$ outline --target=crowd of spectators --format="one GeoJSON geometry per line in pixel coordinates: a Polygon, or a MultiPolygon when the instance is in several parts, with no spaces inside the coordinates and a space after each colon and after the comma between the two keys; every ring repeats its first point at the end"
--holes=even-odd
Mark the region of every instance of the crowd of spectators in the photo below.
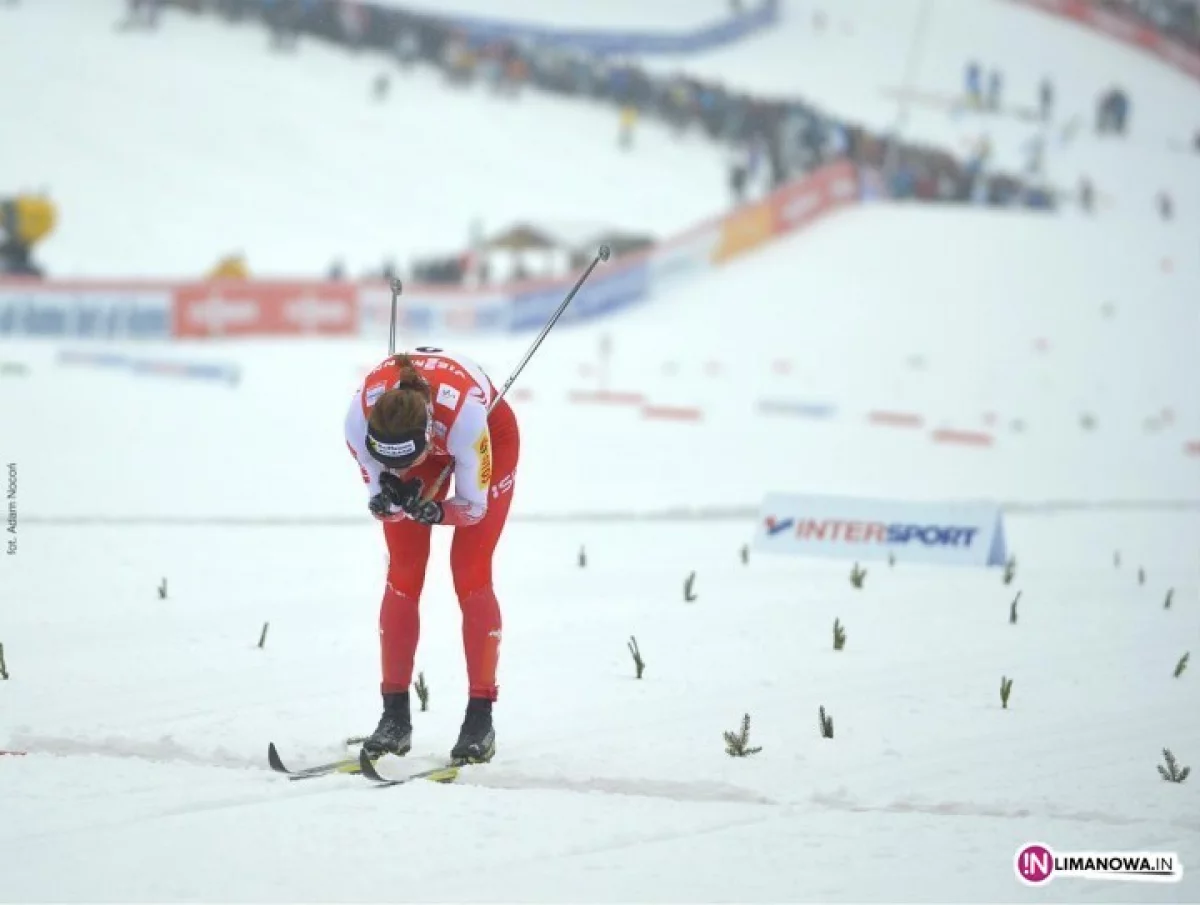
{"type": "Polygon", "coordinates": [[[1194,50],[1200,51],[1200,2],[1196,0],[1096,0],[1103,6],[1131,18],[1138,19],[1160,32],[1189,46],[1194,50]]]}
{"type": "MultiPolygon", "coordinates": [[[[893,197],[935,201],[1053,206],[1052,194],[1024,185],[1018,177],[992,172],[977,154],[964,161],[942,149],[896,141],[830,115],[801,100],[764,99],[726,85],[685,75],[657,76],[624,59],[588,54],[568,46],[477,38],[451,20],[367,2],[349,4],[327,0],[165,0],[175,6],[214,11],[233,20],[257,18],[271,31],[274,47],[294,47],[298,36],[312,36],[361,50],[374,50],[392,57],[400,70],[420,64],[437,67],[452,85],[482,84],[501,97],[514,98],[531,89],[612,104],[619,114],[618,147],[632,150],[638,119],[654,117],[682,133],[694,130],[727,147],[729,192],[733,203],[744,199],[747,183],[776,187],[833,159],[846,158],[875,171],[882,192],[893,197]]],[[[388,77],[375,80],[375,95],[386,96],[388,77]]]]}
{"type": "MultiPolygon", "coordinates": [[[[260,21],[269,34],[269,47],[279,52],[294,52],[302,38],[320,40],[389,60],[391,65],[373,80],[369,90],[381,101],[387,98],[392,80],[418,65],[435,67],[452,87],[482,86],[501,102],[519,99],[528,89],[610,105],[616,113],[615,147],[634,154],[639,121],[653,117],[681,135],[696,132],[725,150],[727,187],[731,205],[750,200],[751,191],[770,190],[834,160],[847,159],[858,165],[866,197],[1050,209],[1057,205],[1057,193],[1041,184],[1040,173],[1006,174],[995,168],[987,138],[966,152],[901,141],[830,114],[801,99],[762,98],[732,86],[683,74],[657,75],[620,56],[594,54],[570,45],[479,36],[453,19],[355,0],[127,0],[130,20],[153,28],[164,6],[219,16],[231,22],[260,21]]],[[[441,282],[456,282],[462,274],[454,256],[421,264],[422,276],[441,282]]],[[[997,103],[999,84],[994,73],[980,92],[985,103],[997,103]]],[[[733,5],[735,13],[749,4],[733,5]]]]}

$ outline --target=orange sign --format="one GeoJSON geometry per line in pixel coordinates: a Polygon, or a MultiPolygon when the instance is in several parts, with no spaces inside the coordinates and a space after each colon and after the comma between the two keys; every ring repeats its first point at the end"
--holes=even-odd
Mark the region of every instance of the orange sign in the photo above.
{"type": "Polygon", "coordinates": [[[771,204],[764,202],[759,202],[743,208],[735,212],[722,223],[720,241],[713,255],[713,263],[719,265],[732,258],[758,247],[770,239],[774,231],[774,220],[771,204]]]}

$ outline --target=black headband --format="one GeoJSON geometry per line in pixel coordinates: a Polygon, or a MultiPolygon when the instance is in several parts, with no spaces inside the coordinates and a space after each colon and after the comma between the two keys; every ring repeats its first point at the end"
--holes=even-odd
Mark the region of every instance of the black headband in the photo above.
{"type": "Polygon", "coordinates": [[[407,468],[424,452],[428,444],[427,432],[422,429],[401,432],[394,434],[386,434],[374,431],[368,426],[366,445],[369,452],[374,459],[389,468],[407,468]]]}

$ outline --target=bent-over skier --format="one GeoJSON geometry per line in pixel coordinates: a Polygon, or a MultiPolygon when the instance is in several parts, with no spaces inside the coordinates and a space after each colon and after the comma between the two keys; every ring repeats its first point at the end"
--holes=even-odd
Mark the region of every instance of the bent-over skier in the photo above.
{"type": "Polygon", "coordinates": [[[388,357],[369,373],[351,401],[345,424],[346,441],[368,487],[368,510],[382,525],[390,560],[380,613],[383,715],[363,747],[369,756],[408,753],[412,742],[410,689],[419,634],[419,607],[434,525],[454,528],[450,559],[454,586],[462,614],[462,634],[467,666],[469,693],[465,717],[450,756],[457,762],[485,763],[496,753],[492,709],[498,693],[496,676],[501,635],[501,611],[493,588],[492,561],[511,503],[520,442],[516,416],[505,398],[488,411],[498,391],[483,370],[468,358],[429,346],[388,357]],[[455,496],[448,498],[449,480],[434,488],[446,468],[452,468],[455,496]]]}

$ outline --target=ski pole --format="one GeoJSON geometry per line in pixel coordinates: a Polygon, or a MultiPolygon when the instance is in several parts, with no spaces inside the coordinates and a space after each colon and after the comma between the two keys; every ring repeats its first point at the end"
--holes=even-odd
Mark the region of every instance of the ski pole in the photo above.
{"type": "MultiPolygon", "coordinates": [[[[596,255],[558,307],[532,344],[527,352],[487,408],[489,414],[505,395],[589,276],[601,261],[607,261],[611,255],[609,245],[601,245],[596,255]]],[[[433,499],[453,470],[452,464],[445,467],[425,498],[426,501],[433,499]]]]}
{"type": "Polygon", "coordinates": [[[391,291],[390,325],[388,350],[389,357],[394,356],[395,352],[397,312],[398,298],[402,291],[402,282],[397,278],[393,278],[390,285],[391,291]]]}

